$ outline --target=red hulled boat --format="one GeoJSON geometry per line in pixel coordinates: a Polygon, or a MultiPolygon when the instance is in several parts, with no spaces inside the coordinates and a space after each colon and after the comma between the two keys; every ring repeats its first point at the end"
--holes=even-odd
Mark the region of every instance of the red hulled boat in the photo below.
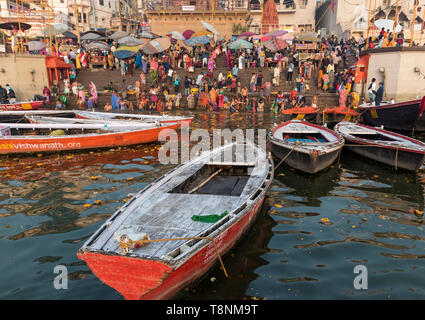
{"type": "Polygon", "coordinates": [[[178,129],[181,125],[177,123],[155,125],[148,124],[142,125],[127,125],[127,129],[123,129],[121,125],[116,126],[109,124],[92,124],[88,125],[76,124],[26,124],[2,123],[0,126],[0,154],[14,154],[67,151],[117,147],[134,145],[158,141],[158,137],[161,130],[166,129],[178,129]]]}
{"type": "Polygon", "coordinates": [[[251,144],[238,144],[234,143],[207,152],[185,164],[177,167],[141,191],[116,212],[93,234],[78,252],[78,257],[85,261],[94,274],[103,282],[117,290],[127,299],[171,299],[201,278],[219,261],[219,257],[229,251],[255,221],[266,193],[273,179],[273,163],[265,151],[251,144]]]}
{"type": "Polygon", "coordinates": [[[40,108],[43,104],[44,101],[31,101],[27,102],[19,102],[11,104],[0,104],[0,110],[9,111],[13,111],[32,110],[36,110],[40,108]]]}

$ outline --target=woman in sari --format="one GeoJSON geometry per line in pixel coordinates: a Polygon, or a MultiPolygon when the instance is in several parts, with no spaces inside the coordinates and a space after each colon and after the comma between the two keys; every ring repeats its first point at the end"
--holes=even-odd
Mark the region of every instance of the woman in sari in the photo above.
{"type": "Polygon", "coordinates": [[[328,74],[325,73],[323,76],[323,90],[326,92],[328,89],[329,82],[329,78],[328,74]]]}
{"type": "Polygon", "coordinates": [[[83,68],[87,68],[88,62],[88,56],[87,52],[84,52],[84,50],[81,56],[81,64],[83,68]]]}
{"type": "Polygon", "coordinates": [[[207,108],[208,100],[208,95],[203,91],[202,90],[201,97],[201,103],[203,108],[205,109],[207,108]]]}
{"type": "Polygon", "coordinates": [[[109,69],[112,70],[114,68],[115,64],[115,58],[112,52],[111,51],[108,55],[108,57],[107,57],[109,69]]]}
{"type": "Polygon", "coordinates": [[[90,84],[90,93],[93,98],[94,104],[97,104],[98,96],[96,87],[94,83],[92,81],[90,84]]]}
{"type": "Polygon", "coordinates": [[[231,54],[230,49],[228,52],[227,50],[226,58],[226,62],[227,68],[231,68],[230,65],[231,54]]]}
{"type": "Polygon", "coordinates": [[[222,109],[224,105],[224,92],[223,88],[222,88],[218,90],[218,105],[220,109],[222,109]]]}
{"type": "Polygon", "coordinates": [[[76,67],[77,71],[79,69],[81,69],[81,54],[79,51],[78,54],[77,53],[75,61],[76,63],[76,67]]]}
{"type": "Polygon", "coordinates": [[[51,94],[49,89],[46,85],[43,90],[43,94],[46,100],[46,104],[50,104],[51,94]]]}
{"type": "Polygon", "coordinates": [[[85,96],[84,87],[80,82],[78,85],[78,94],[79,100],[84,100],[85,102],[85,96]]]}
{"type": "Polygon", "coordinates": [[[209,61],[208,62],[208,71],[211,73],[213,73],[214,69],[214,59],[210,57],[209,61]]]}
{"type": "Polygon", "coordinates": [[[344,87],[343,87],[339,94],[340,95],[339,100],[339,106],[343,108],[347,107],[346,106],[346,102],[348,93],[346,88],[344,87]]]}

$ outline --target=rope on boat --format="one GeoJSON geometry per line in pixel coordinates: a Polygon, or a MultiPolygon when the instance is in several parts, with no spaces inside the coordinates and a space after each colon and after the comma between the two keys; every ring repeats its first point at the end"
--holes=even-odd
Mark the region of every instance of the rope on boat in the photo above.
{"type": "Polygon", "coordinates": [[[224,273],[227,278],[229,278],[229,276],[226,270],[217,247],[214,239],[210,237],[190,237],[176,238],[154,239],[147,239],[136,241],[134,241],[127,237],[127,241],[126,242],[120,241],[120,246],[123,250],[123,252],[125,252],[129,250],[134,244],[139,244],[143,246],[144,246],[148,243],[155,242],[172,241],[191,240],[208,240],[212,242],[213,244],[218,258],[224,273]]]}
{"type": "Polygon", "coordinates": [[[295,143],[293,147],[287,155],[281,160],[277,166],[275,166],[274,170],[276,170],[289,156],[294,150],[294,149],[302,144],[300,143],[302,142],[299,141],[295,142],[295,143]]]}

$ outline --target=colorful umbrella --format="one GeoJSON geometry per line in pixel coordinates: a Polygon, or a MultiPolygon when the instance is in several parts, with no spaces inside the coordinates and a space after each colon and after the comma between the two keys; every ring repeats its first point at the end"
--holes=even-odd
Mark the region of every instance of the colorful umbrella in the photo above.
{"type": "Polygon", "coordinates": [[[28,46],[28,51],[37,51],[42,50],[46,47],[44,43],[40,41],[31,41],[25,44],[28,46]]]}
{"type": "Polygon", "coordinates": [[[190,38],[191,38],[191,37],[195,32],[192,30],[187,30],[185,31],[184,31],[182,35],[183,35],[183,36],[186,40],[190,38]]]}
{"type": "Polygon", "coordinates": [[[102,41],[94,41],[84,46],[88,50],[92,50],[96,49],[105,50],[105,51],[110,50],[110,47],[106,42],[102,41]]]}
{"type": "Polygon", "coordinates": [[[191,38],[184,41],[183,41],[186,46],[194,47],[195,46],[202,44],[202,45],[206,45],[206,44],[210,43],[211,39],[210,37],[206,36],[203,36],[199,37],[191,37],[191,38]]]}
{"type": "Polygon", "coordinates": [[[239,39],[229,44],[228,45],[229,48],[232,49],[251,49],[253,48],[253,44],[252,43],[242,39],[239,39]]]}
{"type": "Polygon", "coordinates": [[[171,38],[178,40],[185,40],[185,38],[180,32],[176,31],[172,31],[170,34],[171,38]]]}
{"type": "Polygon", "coordinates": [[[17,29],[19,30],[19,24],[21,29],[22,30],[27,30],[31,28],[31,25],[26,23],[21,22],[20,24],[17,22],[7,22],[5,23],[1,23],[0,25],[0,29],[10,30],[17,29]]]}
{"type": "Polygon", "coordinates": [[[115,32],[109,36],[107,37],[110,39],[116,40],[120,39],[124,37],[126,37],[129,35],[125,32],[119,31],[117,31],[115,32]]]}
{"type": "Polygon", "coordinates": [[[168,38],[159,38],[154,40],[153,40],[143,46],[142,51],[147,54],[154,54],[162,52],[168,49],[171,45],[170,39],[168,38]]]}
{"type": "Polygon", "coordinates": [[[288,33],[288,31],[280,30],[278,31],[272,31],[264,35],[264,36],[268,37],[266,36],[272,37],[276,37],[284,35],[288,33]]]}
{"type": "Polygon", "coordinates": [[[219,35],[219,34],[213,26],[209,24],[202,20],[201,19],[201,24],[209,31],[215,34],[215,35],[219,35]]]}
{"type": "Polygon", "coordinates": [[[136,46],[121,46],[117,49],[121,50],[125,50],[127,51],[138,52],[140,49],[140,45],[136,46]]]}
{"type": "Polygon", "coordinates": [[[140,38],[155,39],[160,37],[160,36],[151,32],[145,31],[143,31],[139,36],[140,38]]]}
{"type": "Polygon", "coordinates": [[[247,31],[242,33],[236,38],[247,38],[252,37],[256,35],[254,32],[247,31]]]}
{"type": "Polygon", "coordinates": [[[119,59],[126,59],[134,56],[138,53],[137,52],[126,50],[122,50],[118,49],[114,52],[114,56],[119,59]]]}
{"type": "Polygon", "coordinates": [[[139,39],[130,36],[126,36],[118,40],[118,43],[122,45],[133,46],[137,46],[143,44],[143,41],[139,39]]]}
{"type": "Polygon", "coordinates": [[[192,35],[191,38],[198,37],[206,36],[213,37],[213,33],[209,31],[199,31],[201,32],[197,32],[192,35]]]}
{"type": "Polygon", "coordinates": [[[295,36],[296,37],[298,41],[313,42],[318,42],[322,41],[318,38],[316,33],[310,33],[306,32],[308,33],[296,33],[295,36]]]}
{"type": "Polygon", "coordinates": [[[51,34],[52,35],[56,34],[57,35],[61,34],[68,30],[68,25],[66,24],[57,24],[53,25],[50,25],[43,30],[43,34],[47,36],[47,35],[51,34]]]}
{"type": "MultiPolygon", "coordinates": [[[[394,20],[386,19],[379,19],[375,21],[375,26],[379,28],[380,29],[385,28],[383,29],[388,30],[389,29],[392,33],[393,31],[395,21],[394,20]]],[[[401,31],[402,30],[402,26],[399,24],[397,24],[396,27],[395,32],[397,33],[401,31]]]]}
{"type": "Polygon", "coordinates": [[[79,39],[84,40],[98,40],[105,39],[105,37],[97,33],[93,32],[89,32],[85,34],[79,39]]]}
{"type": "Polygon", "coordinates": [[[284,49],[284,48],[289,47],[289,45],[286,41],[281,39],[277,37],[271,39],[270,40],[263,43],[266,48],[273,52],[284,49]]]}

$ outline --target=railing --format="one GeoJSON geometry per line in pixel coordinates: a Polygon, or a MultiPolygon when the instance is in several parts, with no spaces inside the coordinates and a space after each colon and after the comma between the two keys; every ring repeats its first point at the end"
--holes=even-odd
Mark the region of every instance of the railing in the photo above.
{"type": "MultiPolygon", "coordinates": [[[[292,11],[296,10],[296,6],[297,7],[294,1],[289,1],[285,0],[283,4],[276,4],[276,7],[278,12],[287,11],[292,11]]],[[[250,4],[249,6],[249,10],[254,11],[260,11],[261,9],[260,4],[250,4]]]]}

